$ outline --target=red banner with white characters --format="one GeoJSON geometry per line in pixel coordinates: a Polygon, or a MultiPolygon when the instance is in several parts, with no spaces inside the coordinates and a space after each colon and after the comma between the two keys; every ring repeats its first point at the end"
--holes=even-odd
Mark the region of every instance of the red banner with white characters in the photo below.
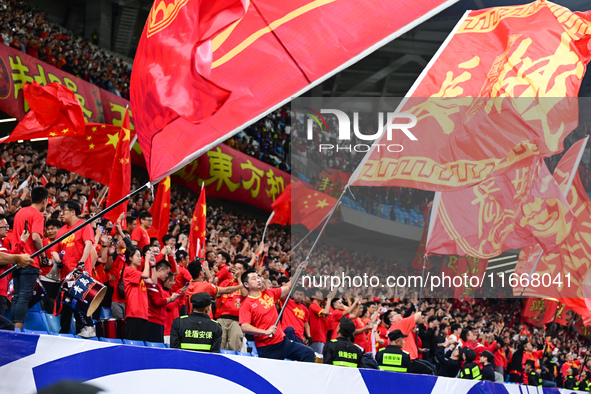
{"type": "Polygon", "coordinates": [[[46,85],[53,82],[58,82],[74,92],[82,107],[86,122],[110,124],[121,126],[126,108],[129,104],[129,101],[76,77],[27,54],[5,45],[0,45],[0,110],[20,120],[24,117],[29,108],[24,100],[23,89],[24,85],[35,81],[42,85],[46,85]]]}
{"type": "MultiPolygon", "coordinates": [[[[225,145],[221,144],[187,165],[172,175],[172,183],[186,187],[197,193],[201,192],[201,183],[205,184],[206,193],[208,197],[228,199],[241,202],[269,212],[273,211],[271,205],[287,186],[291,179],[291,175],[225,145]]],[[[144,159],[137,144],[131,152],[132,164],[145,167],[144,159]]]]}

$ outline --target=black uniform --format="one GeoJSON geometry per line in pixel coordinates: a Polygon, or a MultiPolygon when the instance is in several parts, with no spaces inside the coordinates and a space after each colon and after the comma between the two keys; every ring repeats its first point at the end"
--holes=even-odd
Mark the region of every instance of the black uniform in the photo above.
{"type": "Polygon", "coordinates": [[[328,364],[351,367],[358,368],[361,363],[364,351],[347,339],[338,336],[337,338],[326,343],[323,350],[323,363],[328,364]]]}
{"type": "Polygon", "coordinates": [[[407,372],[411,365],[411,361],[409,353],[398,346],[394,345],[389,345],[379,351],[376,355],[376,360],[380,369],[386,371],[403,372],[407,372]]]}
{"type": "Polygon", "coordinates": [[[564,388],[567,389],[571,390],[575,388],[575,387],[578,383],[575,377],[571,375],[568,375],[564,383],[564,388]]]}
{"type": "Polygon", "coordinates": [[[170,343],[171,348],[178,348],[188,350],[197,350],[207,352],[219,353],[221,347],[222,329],[219,323],[210,319],[209,315],[193,312],[190,315],[177,318],[173,321],[171,326],[170,343]]]}
{"type": "Polygon", "coordinates": [[[542,379],[540,375],[540,374],[535,371],[530,371],[528,374],[528,385],[533,386],[542,387],[542,379]]]}
{"type": "Polygon", "coordinates": [[[474,362],[466,362],[461,368],[459,377],[463,379],[476,380],[481,380],[482,378],[480,367],[474,362]]]}
{"type": "Polygon", "coordinates": [[[483,366],[482,371],[481,369],[482,380],[485,380],[493,382],[495,381],[495,372],[494,368],[492,364],[488,364],[488,365],[483,366]]]}

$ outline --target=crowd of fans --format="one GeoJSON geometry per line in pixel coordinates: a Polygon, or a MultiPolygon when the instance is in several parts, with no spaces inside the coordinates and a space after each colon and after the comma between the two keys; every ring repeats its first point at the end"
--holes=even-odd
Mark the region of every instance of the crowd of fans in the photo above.
{"type": "MultiPolygon", "coordinates": [[[[589,340],[568,327],[551,324],[545,329],[520,324],[521,305],[508,315],[515,301],[491,298],[463,300],[450,298],[442,299],[426,290],[420,303],[418,290],[395,287],[379,292],[341,288],[330,294],[323,288],[297,288],[285,312],[289,325],[282,327],[288,337],[313,347],[319,357],[323,352],[320,345],[339,335],[340,317],[347,317],[356,325],[352,340],[368,355],[360,366],[379,369],[372,354],[389,344],[388,334],[399,329],[407,336],[403,348],[411,353],[412,364],[408,371],[453,377],[457,375],[463,362],[479,362],[484,379],[490,363],[499,374],[492,379],[522,382],[530,372],[527,360],[532,359],[544,386],[583,387],[591,366],[586,357],[589,340]],[[294,322],[294,309],[308,311],[294,322]],[[476,357],[467,348],[474,350],[476,357]]],[[[292,262],[301,261],[311,246],[313,240],[294,238],[284,228],[272,226],[267,231],[265,241],[261,242],[264,223],[244,215],[211,207],[207,208],[207,237],[203,257],[207,264],[188,260],[188,238],[196,196],[172,186],[171,192],[171,217],[168,235],[160,240],[146,236],[153,220],[148,212],[153,200],[150,193],[138,196],[129,202],[126,220],[114,224],[104,220],[97,221],[92,237],[91,267],[85,267],[95,279],[107,286],[108,294],[102,305],[110,308],[114,317],[126,320],[126,336],[133,338],[138,332],[131,319],[144,319],[149,325],[145,331],[151,340],[168,340],[172,323],[178,315],[189,312],[191,289],[196,282],[211,286],[218,296],[212,315],[222,321],[237,319],[243,294],[231,286],[240,286],[243,272],[254,269],[262,278],[266,289],[283,287],[294,273],[292,262]],[[131,275],[145,279],[150,301],[141,312],[128,297],[133,296],[131,275]],[[150,276],[148,267],[155,266],[150,276]],[[123,293],[118,291],[123,281],[123,293]]],[[[33,205],[35,190],[44,184],[48,194],[48,204],[43,214],[45,220],[44,239],[54,239],[62,226],[98,212],[104,191],[101,186],[89,180],[44,164],[46,152],[26,143],[4,146],[0,164],[4,181],[0,195],[0,222],[6,221],[10,230],[1,240],[6,249],[17,243],[21,235],[13,231],[15,218],[19,211],[33,205]],[[94,200],[86,204],[92,187],[97,188],[94,200]]],[[[322,244],[314,250],[304,274],[311,277],[344,273],[348,275],[385,275],[394,269],[400,274],[414,272],[407,262],[391,262],[363,253],[322,244]]],[[[235,335],[226,335],[222,349],[245,350],[244,334],[236,341],[235,335]]],[[[81,336],[95,336],[89,322],[79,321],[77,327],[81,336]]],[[[49,294],[42,302],[48,312],[54,312],[54,302],[49,294]]],[[[41,267],[40,275],[47,277],[52,265],[41,267]]],[[[64,259],[50,252],[48,261],[64,259]]],[[[9,304],[10,294],[5,292],[0,299],[9,304]]],[[[62,281],[68,272],[66,268],[61,274],[62,281]]],[[[141,182],[133,178],[134,188],[141,182]]],[[[69,332],[69,324],[62,332],[69,332]]]]}

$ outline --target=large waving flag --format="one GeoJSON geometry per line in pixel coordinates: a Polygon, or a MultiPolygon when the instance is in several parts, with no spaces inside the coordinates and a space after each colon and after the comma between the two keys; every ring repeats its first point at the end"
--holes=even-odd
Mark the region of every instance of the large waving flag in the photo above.
{"type": "Polygon", "coordinates": [[[171,182],[170,177],[167,177],[159,183],[158,189],[152,206],[150,212],[153,218],[153,222],[151,227],[148,231],[149,238],[157,238],[160,242],[163,236],[167,234],[170,222],[170,214],[171,210],[170,203],[170,192],[171,182]]]}
{"type": "Polygon", "coordinates": [[[80,136],[76,135],[68,136],[49,136],[48,141],[47,165],[58,167],[94,180],[104,185],[109,185],[111,179],[112,167],[106,163],[113,163],[116,153],[120,138],[120,131],[121,127],[118,126],[90,123],[86,124],[86,133],[80,136]]]}
{"type": "Polygon", "coordinates": [[[530,166],[519,168],[498,176],[490,178],[472,187],[456,191],[438,192],[433,207],[438,210],[432,215],[434,221],[426,246],[426,252],[430,254],[459,255],[469,255],[485,259],[497,256],[506,250],[517,249],[538,243],[547,251],[557,252],[571,230],[575,215],[570,211],[569,205],[558,184],[552,176],[542,158],[532,157],[530,166]]]}
{"type": "Polygon", "coordinates": [[[591,34],[591,13],[574,13],[565,8],[546,1],[537,1],[526,5],[491,8],[467,13],[423,72],[397,111],[414,115],[418,123],[411,130],[415,140],[408,139],[401,133],[404,149],[397,153],[375,148],[390,143],[387,132],[375,143],[351,177],[349,184],[367,186],[399,186],[441,191],[465,188],[502,173],[526,165],[532,156],[548,157],[563,150],[563,140],[578,124],[577,94],[591,54],[587,44],[591,34]]]}
{"type": "Polygon", "coordinates": [[[30,84],[25,84],[23,90],[25,99],[31,109],[20,122],[9,136],[0,141],[1,142],[47,138],[58,136],[73,136],[85,134],[85,121],[81,105],[73,92],[64,86],[55,82],[42,86],[35,81],[30,84]]]}
{"type": "Polygon", "coordinates": [[[175,171],[264,115],[412,28],[457,0],[424,0],[419,2],[410,0],[377,0],[369,2],[354,0],[294,0],[286,1],[250,0],[245,14],[241,16],[237,1],[186,1],[156,0],[154,4],[140,41],[133,68],[131,104],[140,145],[144,154],[151,180],[158,180],[175,171]],[[199,72],[187,67],[188,56],[199,72]],[[207,38],[211,39],[211,52],[208,52],[207,38]],[[199,103],[192,101],[196,97],[203,99],[199,103]]]}
{"type": "MultiPolygon", "coordinates": [[[[591,277],[587,274],[591,267],[591,202],[586,193],[576,170],[583,153],[588,137],[574,144],[560,161],[554,173],[555,178],[564,190],[568,190],[567,200],[576,216],[576,221],[571,232],[557,253],[544,253],[538,245],[521,249],[518,263],[514,272],[519,276],[525,274],[529,275],[536,266],[535,274],[542,281],[540,286],[530,285],[525,288],[524,295],[533,297],[557,299],[586,319],[591,318],[591,314],[585,300],[591,298],[591,294],[588,290],[591,283],[591,277]]],[[[514,294],[520,294],[523,288],[513,288],[514,294]]]]}
{"type": "MultiPolygon", "coordinates": [[[[131,182],[131,171],[130,150],[131,136],[129,114],[129,110],[126,110],[123,123],[120,129],[116,153],[112,163],[111,178],[109,184],[109,189],[107,199],[107,208],[116,202],[130,194],[131,182]]],[[[121,213],[127,212],[127,203],[124,203],[102,216],[115,224],[121,213]]]]}

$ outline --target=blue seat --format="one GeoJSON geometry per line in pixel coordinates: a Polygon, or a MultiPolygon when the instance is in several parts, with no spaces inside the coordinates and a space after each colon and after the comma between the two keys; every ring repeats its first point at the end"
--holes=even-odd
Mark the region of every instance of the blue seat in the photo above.
{"type": "Polygon", "coordinates": [[[220,352],[221,354],[225,354],[236,355],[236,352],[231,350],[221,349],[220,352]]]}
{"type": "Polygon", "coordinates": [[[53,314],[49,314],[42,312],[41,315],[46,327],[46,330],[51,333],[57,333],[59,332],[61,328],[60,319],[58,316],[54,316],[53,314]]]}
{"type": "Polygon", "coordinates": [[[258,354],[254,341],[247,341],[247,351],[249,351],[254,354],[258,354]]]}
{"type": "Polygon", "coordinates": [[[99,337],[99,341],[112,343],[117,344],[123,344],[122,340],[117,338],[105,338],[101,337],[100,339],[99,337]]]}
{"type": "Polygon", "coordinates": [[[38,302],[30,308],[28,312],[41,312],[41,304],[42,303],[38,302]]]}
{"type": "Polygon", "coordinates": [[[46,331],[46,327],[40,312],[28,312],[26,316],[24,321],[23,328],[28,330],[35,331],[46,331]]]}
{"type": "Polygon", "coordinates": [[[152,342],[146,341],[145,343],[146,347],[159,348],[166,348],[164,343],[156,342],[152,342]]]}
{"type": "Polygon", "coordinates": [[[47,332],[48,331],[38,330],[32,330],[24,329],[25,334],[26,333],[42,335],[52,335],[47,332]]]}
{"type": "Polygon", "coordinates": [[[97,337],[93,337],[87,338],[76,335],[73,335],[74,338],[89,340],[98,341],[98,338],[97,337]]]}
{"type": "Polygon", "coordinates": [[[101,319],[108,319],[112,318],[111,310],[110,308],[102,307],[101,308],[101,313],[100,315],[101,319]]]}
{"type": "Polygon", "coordinates": [[[124,339],[123,342],[124,344],[136,346],[145,346],[145,345],[144,341],[136,340],[132,340],[124,339]]]}
{"type": "Polygon", "coordinates": [[[235,352],[238,354],[236,355],[251,357],[251,353],[243,352],[235,352]]]}

